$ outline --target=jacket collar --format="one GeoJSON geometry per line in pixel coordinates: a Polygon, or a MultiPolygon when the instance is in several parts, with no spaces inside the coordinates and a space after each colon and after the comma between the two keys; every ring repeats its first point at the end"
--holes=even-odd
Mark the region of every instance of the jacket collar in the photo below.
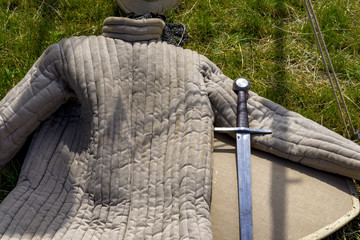
{"type": "Polygon", "coordinates": [[[121,17],[110,17],[105,19],[102,30],[102,35],[108,37],[119,39],[130,42],[141,41],[157,40],[161,39],[162,32],[165,25],[164,21],[160,19],[156,18],[144,19],[133,19],[121,17]]]}

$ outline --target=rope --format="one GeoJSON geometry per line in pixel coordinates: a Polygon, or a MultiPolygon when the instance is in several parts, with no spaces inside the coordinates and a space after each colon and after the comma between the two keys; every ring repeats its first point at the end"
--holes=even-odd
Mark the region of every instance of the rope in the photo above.
{"type": "Polygon", "coordinates": [[[338,99],[338,97],[335,89],[333,80],[330,73],[329,68],[327,63],[328,62],[339,94],[341,101],[343,105],[350,125],[353,131],[353,135],[357,135],[358,139],[360,139],[360,132],[355,130],[345,101],[336,75],[330,57],[321,31],[311,2],[311,0],[304,0],[306,8],[313,30],[319,50],[322,57],[322,61],[323,61],[328,78],[332,88],[341,117],[347,133],[349,138],[351,138],[347,123],[346,122],[344,117],[342,108],[338,99]],[[325,60],[324,52],[325,52],[326,58],[325,60]],[[326,61],[327,58],[327,62],[326,61]]]}

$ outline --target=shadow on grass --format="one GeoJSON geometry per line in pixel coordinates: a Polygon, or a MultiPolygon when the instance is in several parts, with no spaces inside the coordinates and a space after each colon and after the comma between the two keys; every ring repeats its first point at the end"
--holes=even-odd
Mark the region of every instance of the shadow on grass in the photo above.
{"type": "Polygon", "coordinates": [[[56,24],[54,24],[54,19],[56,14],[56,10],[60,2],[56,0],[45,0],[43,1],[38,1],[38,5],[36,7],[39,13],[39,18],[37,28],[36,30],[32,31],[32,35],[31,38],[34,45],[32,48],[33,54],[36,56],[40,56],[43,52],[48,46],[50,37],[50,32],[56,28],[56,24]]]}
{"type": "MultiPolygon", "coordinates": [[[[284,24],[284,19],[286,15],[286,8],[284,0],[277,0],[275,6],[275,26],[273,30],[273,34],[275,42],[274,72],[275,74],[273,84],[269,86],[268,90],[272,96],[276,97],[275,101],[281,104],[284,100],[284,96],[287,94],[285,64],[286,59],[285,54],[285,38],[286,32],[282,31],[284,24]]],[[[271,193],[278,195],[272,197],[272,218],[273,222],[272,239],[286,239],[284,228],[287,220],[285,218],[287,209],[285,208],[286,204],[286,184],[292,184],[288,180],[284,169],[276,169],[274,164],[271,170],[272,174],[271,193]],[[283,209],[279,210],[279,206],[284,206],[283,209]],[[283,181],[279,181],[276,179],[283,179],[283,181]]]]}
{"type": "Polygon", "coordinates": [[[285,97],[287,93],[287,87],[286,64],[285,48],[286,40],[286,32],[282,30],[284,27],[284,23],[286,15],[286,11],[285,0],[277,0],[275,7],[275,19],[274,17],[275,22],[273,30],[274,42],[275,42],[274,57],[274,78],[273,85],[269,86],[269,91],[272,96],[276,97],[277,102],[280,104],[285,101],[285,97]]]}

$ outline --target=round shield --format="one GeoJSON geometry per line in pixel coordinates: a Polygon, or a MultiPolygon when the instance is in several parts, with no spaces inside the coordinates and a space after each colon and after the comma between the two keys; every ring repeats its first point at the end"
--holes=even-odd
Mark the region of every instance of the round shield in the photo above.
{"type": "MultiPolygon", "coordinates": [[[[273,239],[280,240],[303,239],[321,239],[333,233],[358,215],[360,208],[356,188],[353,181],[341,176],[316,170],[275,156],[267,153],[252,149],[251,157],[252,161],[252,191],[254,239],[273,239]]],[[[235,140],[225,135],[216,134],[214,142],[214,155],[213,170],[211,216],[214,239],[230,240],[239,239],[239,222],[237,189],[235,140]]]]}

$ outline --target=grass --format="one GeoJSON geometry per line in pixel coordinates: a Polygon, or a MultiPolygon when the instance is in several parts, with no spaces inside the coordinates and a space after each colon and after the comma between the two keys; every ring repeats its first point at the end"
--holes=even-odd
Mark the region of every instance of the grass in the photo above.
{"type": "MultiPolygon", "coordinates": [[[[185,47],[195,50],[205,55],[220,67],[225,74],[231,78],[244,77],[251,81],[253,91],[309,118],[346,137],[346,132],[340,117],[332,91],[326,75],[310,24],[307,18],[305,6],[303,0],[192,0],[184,0],[178,9],[167,14],[167,21],[172,22],[183,22],[189,29],[189,42],[185,47]]],[[[108,16],[122,15],[114,0],[0,0],[0,99],[4,96],[23,76],[45,49],[51,44],[63,38],[78,35],[101,34],[102,21],[108,16]]],[[[360,38],[360,0],[319,0],[313,2],[314,7],[350,113],[355,129],[360,129],[360,38]]],[[[0,201],[15,185],[21,162],[14,160],[0,172],[0,201]]],[[[360,217],[327,239],[360,239],[360,217]]]]}

